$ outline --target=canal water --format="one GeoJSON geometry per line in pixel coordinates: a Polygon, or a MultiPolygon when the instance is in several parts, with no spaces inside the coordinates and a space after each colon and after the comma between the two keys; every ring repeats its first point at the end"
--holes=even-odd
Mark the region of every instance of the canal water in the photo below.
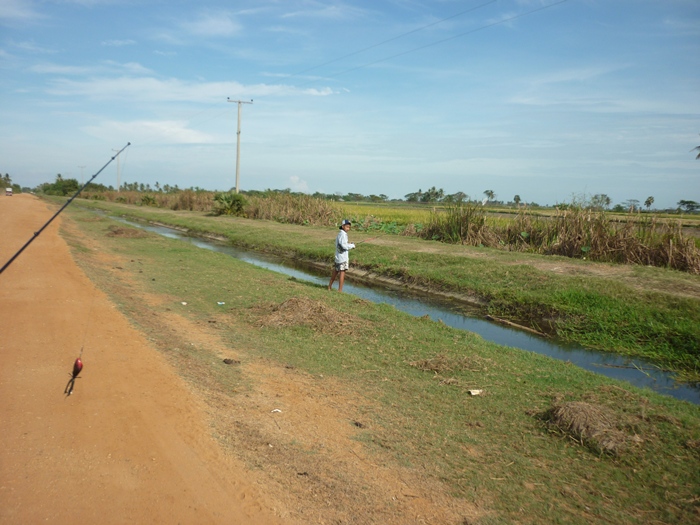
{"type": "MultiPolygon", "coordinates": [[[[435,321],[439,320],[452,327],[477,333],[485,339],[502,345],[534,352],[571,363],[587,370],[613,378],[626,381],[636,386],[649,388],[657,392],[700,405],[700,383],[689,384],[676,382],[673,374],[659,369],[654,365],[643,360],[623,357],[616,354],[585,349],[579,346],[541,337],[522,330],[501,325],[469,314],[464,307],[427,294],[420,294],[407,290],[353,283],[349,275],[344,284],[344,293],[352,294],[372,302],[389,304],[402,311],[418,317],[428,316],[435,321]]],[[[284,274],[299,280],[327,286],[330,272],[322,272],[294,261],[255,252],[246,251],[198,237],[193,237],[174,229],[117,219],[130,225],[168,237],[190,243],[198,247],[226,254],[251,264],[284,274]]]]}

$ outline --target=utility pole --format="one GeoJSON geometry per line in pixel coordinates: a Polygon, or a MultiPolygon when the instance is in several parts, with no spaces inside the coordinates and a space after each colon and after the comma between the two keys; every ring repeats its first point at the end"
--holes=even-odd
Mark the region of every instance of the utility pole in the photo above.
{"type": "MultiPolygon", "coordinates": [[[[121,158],[117,157],[117,191],[120,192],[120,159],[121,158]]],[[[113,149],[111,150],[117,152],[121,150],[113,149]]]]}
{"type": "Polygon", "coordinates": [[[236,180],[235,191],[237,195],[239,192],[239,178],[240,156],[240,146],[241,124],[241,104],[253,104],[252,98],[250,101],[232,100],[227,97],[228,102],[238,103],[238,115],[237,138],[236,167],[236,180]]]}
{"type": "Polygon", "coordinates": [[[78,166],[81,170],[81,186],[83,183],[83,171],[86,166],[78,166]]]}

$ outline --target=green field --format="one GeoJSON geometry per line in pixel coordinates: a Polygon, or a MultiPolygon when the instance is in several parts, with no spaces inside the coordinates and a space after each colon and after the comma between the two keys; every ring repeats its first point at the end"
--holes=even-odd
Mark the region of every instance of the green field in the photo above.
{"type": "MultiPolygon", "coordinates": [[[[150,321],[159,312],[175,310],[198,327],[216,320],[217,334],[248,363],[265,363],[337,382],[345,390],[356,392],[358,406],[367,406],[357,438],[369,450],[394,464],[445,484],[453,498],[474,504],[480,515],[468,523],[581,523],[697,523],[700,510],[700,407],[630,386],[546,357],[489,343],[477,336],[428,320],[413,318],[386,305],[378,305],[294,280],[216,253],[151,234],[130,235],[119,223],[74,206],[66,214],[82,233],[67,235],[75,256],[88,274],[157,345],[205,400],[227,395],[234,402],[256,388],[241,375],[228,373],[206,346],[176,342],[168,331],[150,321]],[[605,425],[573,431],[574,420],[556,418],[568,410],[605,425]],[[272,313],[291,303],[296,314],[287,322],[270,322],[272,313]],[[117,258],[119,268],[104,264],[105,258],[117,258]]],[[[666,288],[683,289],[691,276],[647,269],[612,278],[584,273],[591,268],[579,261],[578,274],[564,276],[535,268],[536,259],[472,248],[439,245],[412,238],[395,244],[367,245],[354,251],[352,261],[387,275],[481,297],[499,314],[542,308],[543,296],[556,292],[558,303],[582,330],[597,307],[632,327],[630,316],[650,316],[661,325],[672,310],[685,316],[688,334],[697,322],[697,300],[659,291],[666,288]],[[631,285],[642,281],[651,288],[641,291],[631,285]]],[[[329,262],[335,230],[229,218],[212,218],[196,213],[100,205],[114,214],[125,214],[226,237],[237,245],[329,262]]],[[[283,443],[286,455],[309,457],[299,441],[283,443]]],[[[242,447],[231,452],[260,465],[259,450],[242,447]]],[[[215,434],[228,437],[233,429],[213,425],[215,434]]],[[[327,473],[334,483],[343,486],[342,473],[327,473]]],[[[600,330],[614,330],[601,322],[600,330]]]]}
{"type": "MultiPolygon", "coordinates": [[[[440,243],[370,231],[365,233],[353,232],[355,240],[371,239],[353,253],[353,266],[375,276],[392,279],[401,284],[465,297],[483,305],[484,313],[509,320],[590,347],[644,358],[693,380],[700,379],[700,277],[682,272],[644,266],[604,264],[583,260],[440,243]]],[[[235,245],[318,263],[331,263],[334,229],[257,221],[231,217],[214,217],[198,212],[187,212],[92,201],[79,201],[80,205],[107,210],[112,213],[169,224],[202,234],[212,234],[235,245]]]]}

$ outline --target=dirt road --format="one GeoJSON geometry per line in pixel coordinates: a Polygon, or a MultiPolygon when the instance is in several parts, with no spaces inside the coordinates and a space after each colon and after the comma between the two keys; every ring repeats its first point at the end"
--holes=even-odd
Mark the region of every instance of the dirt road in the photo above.
{"type": "MultiPolygon", "coordinates": [[[[280,523],[274,501],[267,500],[254,474],[224,452],[212,437],[201,405],[163,359],[76,266],[63,239],[58,234],[59,217],[0,277],[0,503],[0,523],[25,523],[184,523],[271,524],[280,523]],[[83,349],[84,369],[71,396],[63,395],[74,361],[83,349]]],[[[54,212],[32,195],[17,195],[0,199],[0,263],[8,260],[54,212]]]]}
{"type": "MultiPolygon", "coordinates": [[[[347,385],[328,377],[322,381],[279,363],[244,358],[244,348],[232,349],[222,337],[221,324],[197,323],[168,309],[153,307],[173,299],[152,295],[118,269],[134,263],[103,252],[99,240],[84,238],[75,224],[64,218],[69,235],[78,237],[81,251],[111,273],[109,285],[120,289],[140,312],[139,323],[168,341],[167,348],[191,345],[209,348],[212,356],[235,359],[247,388],[235,397],[207,387],[205,377],[193,384],[174,371],[186,366],[159,353],[158,347],[133,327],[104,293],[95,287],[76,264],[64,239],[58,233],[58,218],[0,277],[0,523],[115,524],[119,523],[244,524],[458,524],[469,523],[485,511],[450,495],[450,489],[423,469],[398,465],[389,452],[368,451],[356,437],[362,413],[373,403],[347,385]],[[71,396],[63,395],[73,364],[82,351],[84,366],[71,396]]],[[[0,261],[4,264],[54,212],[33,195],[0,198],[0,261]]]]}

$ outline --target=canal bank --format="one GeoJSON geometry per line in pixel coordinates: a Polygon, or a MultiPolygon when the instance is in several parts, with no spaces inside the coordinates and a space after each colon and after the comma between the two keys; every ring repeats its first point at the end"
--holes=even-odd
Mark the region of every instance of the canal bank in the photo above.
{"type": "MultiPolygon", "coordinates": [[[[451,327],[476,333],[485,339],[503,345],[552,357],[608,377],[626,381],[638,387],[645,388],[700,405],[700,385],[677,382],[675,374],[660,369],[651,363],[641,359],[633,359],[610,353],[586,349],[580,346],[538,336],[527,330],[501,324],[484,319],[477,307],[482,306],[478,299],[452,294],[427,293],[425,289],[400,285],[395,281],[366,272],[351,272],[343,291],[373,302],[389,304],[402,311],[418,317],[428,317],[451,327]]],[[[186,230],[162,224],[146,224],[119,218],[114,218],[125,223],[168,237],[191,243],[197,247],[223,253],[252,264],[287,275],[291,278],[309,282],[319,286],[327,286],[329,270],[325,265],[243,250],[224,244],[225,239],[215,236],[190,236],[186,230]]]]}

